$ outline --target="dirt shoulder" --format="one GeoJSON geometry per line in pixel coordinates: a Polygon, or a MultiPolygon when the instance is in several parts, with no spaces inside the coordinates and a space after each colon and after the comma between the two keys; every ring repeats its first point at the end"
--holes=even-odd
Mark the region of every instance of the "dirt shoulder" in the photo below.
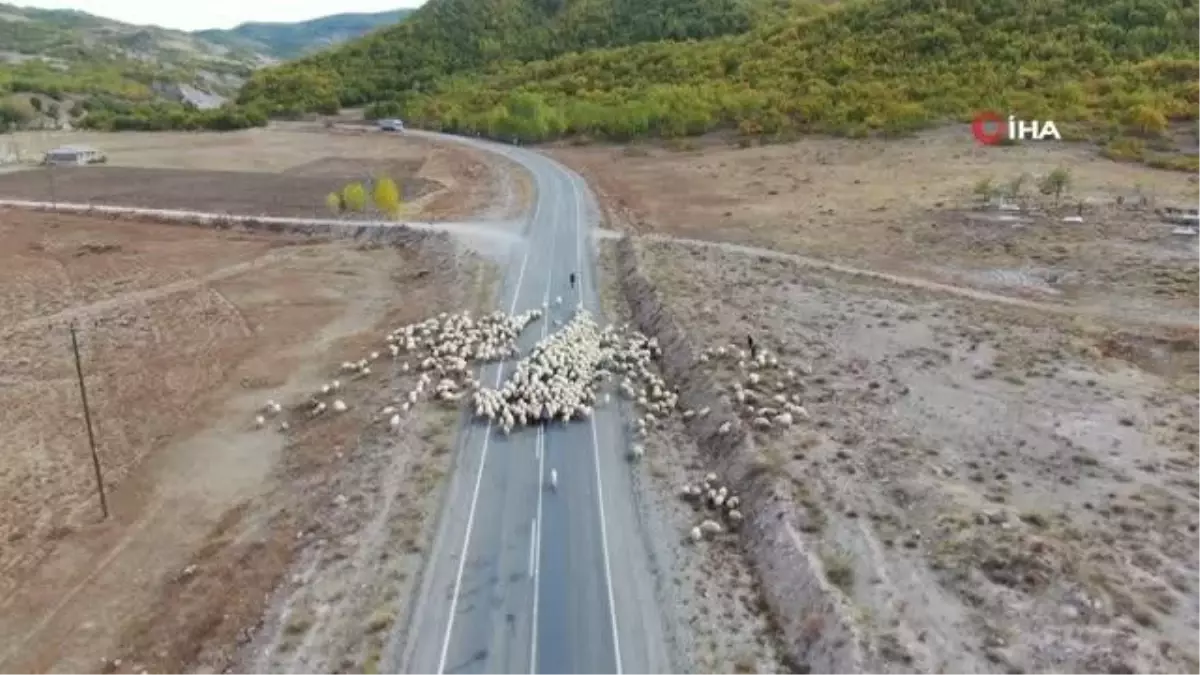
{"type": "MultiPolygon", "coordinates": [[[[402,443],[378,433],[374,407],[389,387],[389,373],[347,384],[343,394],[349,413],[312,421],[292,409],[330,378],[338,363],[375,345],[385,327],[477,301],[492,282],[484,267],[423,235],[413,235],[408,244],[387,246],[75,216],[6,211],[1,221],[3,361],[10,364],[0,415],[3,446],[11,449],[0,476],[6,506],[0,526],[0,669],[22,671],[219,671],[236,663],[238,643],[247,641],[270,604],[270,594],[323,535],[345,532],[340,520],[362,508],[400,530],[371,530],[370,547],[389,541],[419,543],[427,493],[437,493],[440,418],[412,415],[413,441],[402,443]],[[79,320],[84,366],[112,516],[100,522],[66,330],[67,318],[79,320]],[[285,411],[264,429],[255,429],[254,416],[268,398],[284,403],[285,411]],[[412,494],[394,499],[398,481],[412,494]]],[[[334,613],[338,634],[365,637],[358,620],[334,613]]],[[[412,551],[387,552],[401,565],[413,565],[412,551]]],[[[395,571],[372,560],[381,576],[395,571]]],[[[335,553],[344,542],[336,538],[327,550],[335,553]]]]}
{"type": "MultiPolygon", "coordinates": [[[[906,672],[1186,670],[1196,668],[1197,485],[1196,331],[1154,333],[994,306],[718,249],[694,249],[656,241],[636,248],[638,266],[655,286],[665,312],[651,323],[675,324],[702,359],[672,384],[688,389],[706,380],[748,438],[743,446],[729,439],[709,448],[708,466],[730,465],[730,452],[750,453],[741,462],[787,488],[786,494],[749,500],[771,516],[740,538],[796,659],[811,666],[856,667],[852,644],[867,670],[906,672]],[[745,347],[747,333],[779,361],[776,366],[750,367],[727,355],[745,347]],[[788,558],[820,575],[811,583],[779,576],[780,562],[788,558]],[[805,410],[789,424],[781,423],[779,397],[805,410]]],[[[690,422],[691,437],[718,439],[712,429],[690,422]]]]}

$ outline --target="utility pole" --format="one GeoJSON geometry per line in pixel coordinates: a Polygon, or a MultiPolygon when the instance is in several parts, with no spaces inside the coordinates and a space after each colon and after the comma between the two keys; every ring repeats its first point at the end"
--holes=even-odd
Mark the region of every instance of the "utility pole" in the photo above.
{"type": "Polygon", "coordinates": [[[103,518],[107,519],[109,514],[100,465],[94,435],[93,428],[87,396],[78,343],[76,326],[73,322],[70,327],[71,340],[85,420],[91,454],[103,518]]]}

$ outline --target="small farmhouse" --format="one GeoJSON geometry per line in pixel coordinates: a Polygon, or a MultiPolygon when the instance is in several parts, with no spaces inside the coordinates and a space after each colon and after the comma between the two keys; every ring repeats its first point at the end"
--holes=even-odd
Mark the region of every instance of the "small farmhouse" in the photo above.
{"type": "Polygon", "coordinates": [[[63,146],[46,152],[43,160],[43,164],[56,164],[83,165],[106,162],[106,157],[102,152],[93,148],[85,146],[63,146]]]}

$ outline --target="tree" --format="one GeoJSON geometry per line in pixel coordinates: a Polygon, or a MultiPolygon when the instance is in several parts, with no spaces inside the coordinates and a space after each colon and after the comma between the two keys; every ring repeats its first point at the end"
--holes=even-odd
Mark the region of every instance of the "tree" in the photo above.
{"type": "Polygon", "coordinates": [[[335,215],[339,215],[343,212],[344,204],[342,194],[335,192],[328,194],[325,199],[326,207],[335,215]]]}
{"type": "Polygon", "coordinates": [[[973,189],[973,193],[980,197],[981,201],[986,203],[995,195],[996,189],[991,177],[985,177],[976,183],[973,189]]]}
{"type": "Polygon", "coordinates": [[[1021,205],[1022,203],[1024,185],[1029,176],[1024,172],[1011,179],[1006,188],[1006,196],[1014,203],[1021,205]]]}
{"type": "Polygon", "coordinates": [[[1168,121],[1165,115],[1158,109],[1149,105],[1140,105],[1133,108],[1128,115],[1128,122],[1133,129],[1142,135],[1151,136],[1157,136],[1165,132],[1168,126],[1168,121]]]}
{"type": "Polygon", "coordinates": [[[367,203],[367,193],[362,183],[355,182],[349,184],[344,187],[341,193],[346,210],[354,212],[361,212],[365,210],[367,203]]]}
{"type": "Polygon", "coordinates": [[[401,208],[401,196],[397,184],[390,177],[382,177],[376,181],[373,191],[373,200],[377,209],[381,212],[393,218],[398,218],[401,208]]]}
{"type": "Polygon", "coordinates": [[[1055,204],[1057,205],[1061,197],[1062,193],[1068,189],[1071,181],[1071,177],[1069,171],[1062,167],[1055,169],[1045,176],[1040,183],[1039,187],[1042,194],[1053,194],[1055,197],[1055,204]]]}

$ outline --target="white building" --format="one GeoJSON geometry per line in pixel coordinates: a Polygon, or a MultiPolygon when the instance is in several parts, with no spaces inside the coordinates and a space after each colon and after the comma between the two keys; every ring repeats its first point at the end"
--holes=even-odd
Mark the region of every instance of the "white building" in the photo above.
{"type": "Polygon", "coordinates": [[[1165,206],[1160,211],[1160,216],[1165,222],[1180,225],[1195,227],[1200,226],[1200,210],[1193,207],[1185,207],[1165,206]]]}
{"type": "Polygon", "coordinates": [[[85,146],[63,146],[46,152],[43,160],[44,164],[59,164],[82,165],[106,162],[105,155],[99,150],[85,146]]]}

